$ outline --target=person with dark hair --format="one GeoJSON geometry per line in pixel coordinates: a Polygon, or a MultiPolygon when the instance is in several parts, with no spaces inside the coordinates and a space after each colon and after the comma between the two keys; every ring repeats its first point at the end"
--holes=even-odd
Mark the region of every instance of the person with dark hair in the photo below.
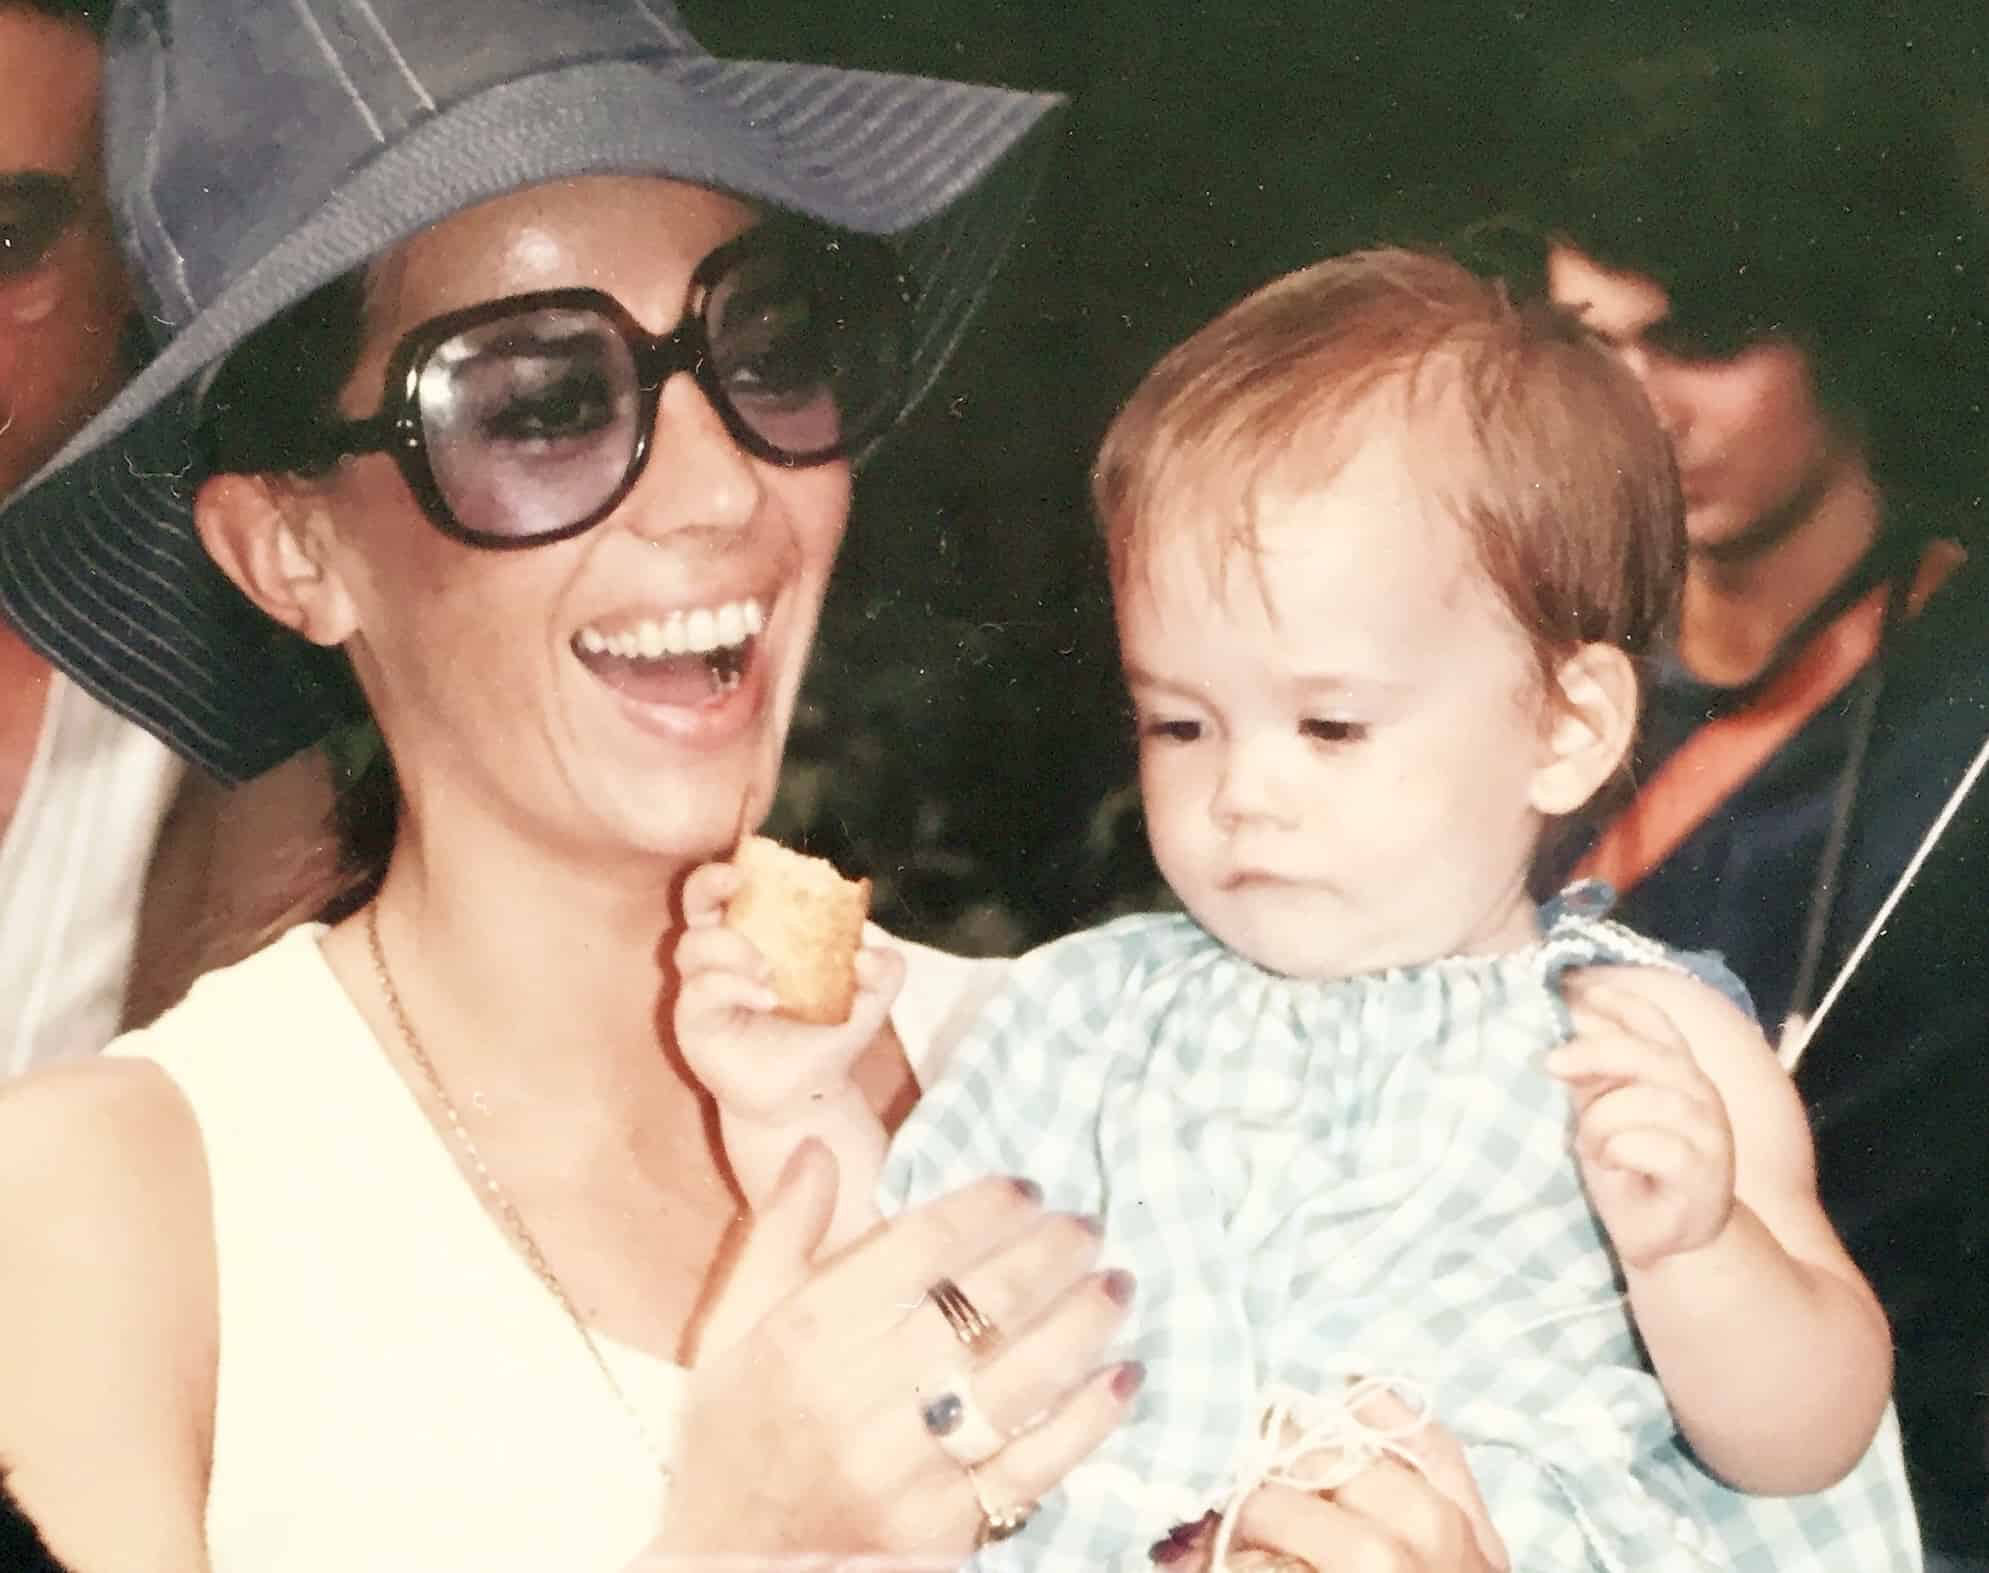
{"type": "MultiPolygon", "coordinates": [[[[107,171],[158,353],[0,518],[0,602],[35,647],[221,779],[248,779],[363,717],[379,739],[316,912],[91,1061],[19,1079],[0,1094],[0,1259],[33,1293],[0,1297],[0,1461],[55,1554],[80,1570],[508,1569],[901,1564],[943,1568],[1008,1535],[1128,1410],[1144,1372],[1109,1350],[1131,1285],[1100,1268],[1096,1223],[1048,1210],[1027,1180],[988,1175],[818,1259],[836,1172],[819,1143],[799,1148],[748,1227],[667,1010],[683,878],[762,821],[849,511],[853,465],[928,387],[1006,251],[1059,118],[1052,95],[708,53],[663,0],[130,1],[116,11],[106,63],[107,171]],[[928,1415],[933,1390],[973,1371],[1002,1434],[969,1464],[948,1450],[928,1415]]],[[[1483,1573],[1446,1497],[1410,1478],[1296,1537],[1307,1559],[1329,1566],[1361,1525],[1402,1513],[1437,1535],[1417,1573],[1483,1573]]],[[[899,1012],[864,1081],[881,1110],[906,1103],[939,1045],[899,1012]]],[[[928,960],[881,946],[877,967],[911,999],[933,992],[928,960]]]]}
{"type": "Polygon", "coordinates": [[[1845,40],[1790,28],[1703,38],[1659,52],[1587,48],[1556,64],[1536,109],[1559,154],[1527,203],[1543,285],[1635,371],[1669,432],[1687,504],[1689,562],[1680,629],[1656,680],[1627,799],[1548,859],[1543,886],[1577,868],[1618,886],[1623,919],[1672,943],[1722,951],[1781,1038],[1815,1128],[1824,1203],[1887,1308],[1898,1345],[1897,1395],[1926,1543],[1943,1567],[1989,1567],[1989,1031],[1989,981],[1965,907],[1983,856],[1971,827],[1953,834],[1895,914],[1886,909],[1989,728],[1989,644],[1982,631],[1989,564],[1980,559],[1989,252],[1952,136],[1926,89],[1845,40]],[[1884,919],[1885,932],[1858,970],[1833,987],[1884,919]]]}
{"type": "MultiPolygon", "coordinates": [[[[322,818],[328,798],[324,771],[310,756],[250,788],[228,794],[181,764],[168,748],[48,661],[6,621],[0,619],[0,913],[0,1078],[101,1048],[123,1026],[147,1019],[181,992],[206,953],[225,951],[237,908],[245,915],[282,876],[269,854],[322,818]]],[[[105,5],[63,0],[0,0],[0,295],[0,498],[24,484],[119,386],[142,357],[142,339],[112,232],[101,167],[98,102],[105,5]]]]}
{"type": "MultiPolygon", "coordinates": [[[[57,1055],[99,1049],[119,1028],[139,916],[139,891],[163,814],[182,773],[167,748],[61,675],[4,621],[0,621],[0,910],[9,914],[0,948],[0,1075],[16,1073],[57,1055]],[[40,922],[19,920],[31,906],[40,922]]],[[[0,187],[0,497],[20,486],[110,396],[128,371],[125,330],[131,306],[104,199],[97,133],[101,19],[91,7],[17,1],[0,7],[0,187]]]]}

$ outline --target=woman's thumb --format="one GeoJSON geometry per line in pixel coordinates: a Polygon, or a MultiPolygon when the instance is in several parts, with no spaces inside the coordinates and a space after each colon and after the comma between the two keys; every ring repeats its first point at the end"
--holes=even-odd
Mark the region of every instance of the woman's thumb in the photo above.
{"type": "Polygon", "coordinates": [[[740,1341],[809,1277],[812,1262],[833,1217],[838,1183],[836,1160],[823,1143],[811,1138],[800,1143],[788,1160],[764,1204],[738,1234],[714,1276],[714,1284],[696,1316],[690,1337],[690,1360],[693,1364],[740,1341]]]}

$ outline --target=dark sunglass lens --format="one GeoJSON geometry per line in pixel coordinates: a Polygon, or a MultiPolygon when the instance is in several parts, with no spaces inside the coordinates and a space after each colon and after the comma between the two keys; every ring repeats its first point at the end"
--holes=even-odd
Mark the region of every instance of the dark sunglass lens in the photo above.
{"type": "Polygon", "coordinates": [[[39,173],[0,176],[0,283],[20,278],[38,267],[75,213],[76,199],[72,183],[59,175],[39,173]]]}
{"type": "Polygon", "coordinates": [[[460,332],[429,353],[419,377],[419,401],[430,471],[456,522],[478,534],[522,540],[560,531],[599,511],[624,484],[636,453],[640,402],[634,365],[625,342],[612,324],[591,309],[545,308],[526,310],[460,332]]]}
{"type": "Polygon", "coordinates": [[[750,255],[715,285],[705,307],[705,324],[716,381],[738,418],[781,457],[804,461],[844,453],[878,433],[894,414],[900,385],[901,305],[883,257],[858,242],[820,248],[772,249],[750,255]]]}

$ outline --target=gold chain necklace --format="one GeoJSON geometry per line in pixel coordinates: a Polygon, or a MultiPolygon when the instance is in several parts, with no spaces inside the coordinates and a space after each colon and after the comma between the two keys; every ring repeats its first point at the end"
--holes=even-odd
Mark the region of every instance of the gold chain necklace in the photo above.
{"type": "Polygon", "coordinates": [[[389,969],[380,934],[378,902],[367,907],[366,930],[377,977],[404,1046],[420,1070],[445,1115],[453,1137],[478,1178],[504,1226],[536,1276],[570,1320],[592,1360],[631,1423],[643,1447],[653,1461],[667,1489],[674,1477],[668,1456],[608,1362],[597,1341],[518,1210],[495,1177],[470,1134],[460,1112],[416,1032],[389,969]]]}

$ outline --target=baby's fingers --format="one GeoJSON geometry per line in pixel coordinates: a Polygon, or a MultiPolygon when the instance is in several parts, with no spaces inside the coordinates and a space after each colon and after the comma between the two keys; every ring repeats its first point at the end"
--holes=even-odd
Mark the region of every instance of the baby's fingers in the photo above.
{"type": "Polygon", "coordinates": [[[681,895],[684,922],[689,929],[707,928],[722,923],[726,904],[740,888],[742,876],[730,862],[714,862],[699,866],[684,880],[681,895]]]}
{"type": "Polygon", "coordinates": [[[1669,1014],[1635,988],[1619,981],[1619,969],[1603,968],[1571,973],[1564,982],[1564,992],[1578,1031],[1614,1029],[1638,1037],[1665,1051],[1689,1052],[1684,1038],[1669,1014]]]}
{"type": "Polygon", "coordinates": [[[906,974],[906,962],[902,953],[891,946],[865,946],[857,954],[855,963],[856,989],[844,1030],[866,1046],[883,1027],[902,987],[906,974]]]}
{"type": "Polygon", "coordinates": [[[1669,1088],[1637,1085],[1617,1088],[1595,1101],[1582,1116],[1577,1135],[1578,1150],[1588,1159],[1658,1177],[1674,1173],[1676,1168],[1716,1157],[1722,1144],[1717,1122],[1705,1104],[1669,1088]],[[1655,1168],[1646,1167],[1646,1162],[1661,1165],[1655,1168]]]}
{"type": "Polygon", "coordinates": [[[1667,1087],[1684,1093],[1699,1088],[1705,1078],[1689,1053],[1670,1053],[1648,1041],[1619,1031],[1591,1030],[1580,1033],[1547,1053],[1541,1064],[1553,1076],[1571,1084],[1589,1084],[1591,1091],[1618,1085],[1636,1083],[1667,1087]]]}
{"type": "Polygon", "coordinates": [[[778,1009],[778,996],[770,985],[728,970],[707,970],[686,977],[678,996],[675,1016],[680,1032],[733,1026],[741,1015],[761,1015],[778,1009]]]}
{"type": "Polygon", "coordinates": [[[1696,1150],[1674,1132],[1642,1127],[1621,1132],[1602,1143],[1595,1157],[1600,1164],[1623,1173],[1636,1175],[1656,1186],[1674,1187],[1690,1176],[1701,1164],[1696,1150]]]}
{"type": "Polygon", "coordinates": [[[679,976],[686,982],[713,972],[725,972],[763,984],[771,983],[771,969],[757,948],[744,935],[733,929],[721,926],[685,930],[678,940],[674,955],[674,963],[679,976]]]}

